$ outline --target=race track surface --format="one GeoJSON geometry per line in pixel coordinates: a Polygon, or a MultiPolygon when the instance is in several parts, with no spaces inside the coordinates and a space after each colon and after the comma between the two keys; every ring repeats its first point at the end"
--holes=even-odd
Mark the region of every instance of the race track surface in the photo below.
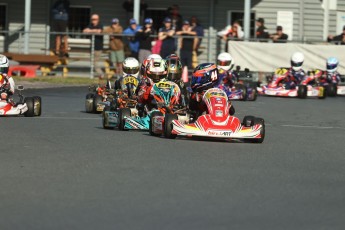
{"type": "Polygon", "coordinates": [[[102,129],[100,115],[84,113],[84,98],[88,91],[84,88],[67,88],[28,90],[25,95],[40,95],[43,99],[42,117],[29,118],[21,117],[0,118],[0,230],[25,229],[57,229],[150,229],[192,230],[245,229],[314,229],[345,229],[345,97],[306,100],[281,98],[259,97],[256,102],[235,102],[236,116],[253,115],[264,118],[266,122],[266,138],[263,144],[254,144],[224,141],[185,139],[168,140],[149,136],[146,132],[107,130],[102,129]]]}

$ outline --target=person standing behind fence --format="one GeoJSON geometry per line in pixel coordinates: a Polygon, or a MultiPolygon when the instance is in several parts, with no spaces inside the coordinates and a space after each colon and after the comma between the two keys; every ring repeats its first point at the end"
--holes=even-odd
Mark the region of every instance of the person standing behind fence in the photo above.
{"type": "Polygon", "coordinates": [[[123,28],[120,24],[119,19],[115,18],[111,20],[111,26],[110,26],[105,29],[105,33],[109,34],[109,46],[110,50],[109,59],[116,69],[115,73],[118,77],[122,76],[122,64],[125,58],[124,50],[124,46],[122,34],[123,32],[123,28]]]}
{"type": "Polygon", "coordinates": [[[60,56],[64,56],[68,57],[68,43],[67,34],[59,34],[59,32],[61,33],[65,33],[66,31],[69,17],[68,16],[70,3],[69,0],[57,0],[53,6],[52,8],[53,20],[53,31],[58,33],[56,34],[55,35],[55,54],[60,56]],[[63,48],[61,51],[61,45],[63,41],[63,48]]]}
{"type": "Polygon", "coordinates": [[[139,26],[134,18],[133,18],[129,20],[130,26],[123,31],[123,34],[127,36],[124,38],[129,41],[128,43],[130,51],[131,51],[130,57],[134,57],[134,58],[138,59],[139,46],[139,42],[137,38],[133,35],[135,35],[137,31],[141,29],[141,26],[139,26]]]}
{"type": "Polygon", "coordinates": [[[152,52],[151,53],[152,45],[152,41],[155,39],[151,36],[155,34],[154,33],[153,28],[152,30],[153,20],[150,18],[146,18],[144,22],[144,28],[140,29],[135,35],[139,42],[139,62],[142,63],[152,52]]]}
{"type": "Polygon", "coordinates": [[[192,63],[193,51],[196,50],[197,44],[197,36],[196,38],[197,33],[194,31],[192,31],[192,27],[190,25],[189,21],[184,21],[183,23],[182,30],[175,33],[183,37],[180,37],[180,57],[182,64],[183,67],[186,66],[190,69],[192,69],[192,63]]]}
{"type": "Polygon", "coordinates": [[[257,25],[256,33],[256,37],[259,41],[263,42],[267,42],[269,38],[270,37],[267,29],[264,25],[264,19],[262,18],[258,18],[256,21],[256,27],[257,25]]]}
{"type": "Polygon", "coordinates": [[[277,32],[271,35],[270,36],[270,37],[273,41],[275,43],[286,43],[288,38],[288,35],[284,33],[283,32],[283,27],[281,26],[277,26],[276,31],[277,32]]]}
{"type": "MultiPolygon", "coordinates": [[[[99,78],[103,78],[103,72],[98,63],[99,63],[101,55],[103,48],[103,34],[102,36],[103,30],[103,26],[100,22],[100,19],[98,14],[93,14],[91,17],[91,22],[83,31],[83,33],[85,33],[100,34],[94,36],[94,65],[95,71],[99,78]]],[[[92,40],[92,35],[91,38],[92,40]]]]}
{"type": "Polygon", "coordinates": [[[161,57],[164,58],[171,54],[175,53],[176,49],[176,45],[175,38],[173,37],[175,34],[175,29],[172,25],[172,21],[171,18],[168,17],[164,19],[164,25],[163,27],[159,29],[158,38],[158,39],[162,41],[162,44],[160,52],[161,57]]]}

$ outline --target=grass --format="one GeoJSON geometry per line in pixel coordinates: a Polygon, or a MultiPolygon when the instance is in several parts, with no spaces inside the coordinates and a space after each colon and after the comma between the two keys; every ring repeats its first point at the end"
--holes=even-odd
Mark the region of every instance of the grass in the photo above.
{"type": "Polygon", "coordinates": [[[40,76],[33,78],[27,78],[15,76],[13,76],[14,81],[17,82],[22,82],[41,83],[45,83],[63,85],[85,85],[100,84],[104,84],[106,80],[100,80],[97,78],[92,79],[84,77],[62,77],[50,76],[44,77],[40,76]]]}

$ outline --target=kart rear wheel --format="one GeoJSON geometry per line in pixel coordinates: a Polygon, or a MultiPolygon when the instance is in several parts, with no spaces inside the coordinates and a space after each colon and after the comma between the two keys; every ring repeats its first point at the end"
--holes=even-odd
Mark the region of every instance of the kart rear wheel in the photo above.
{"type": "Polygon", "coordinates": [[[235,88],[242,91],[242,99],[240,100],[245,101],[247,98],[247,90],[246,86],[245,86],[241,84],[237,84],[236,83],[235,88]]]}
{"type": "Polygon", "coordinates": [[[164,123],[164,136],[167,138],[171,139],[175,139],[177,136],[176,134],[172,134],[173,126],[173,120],[177,120],[178,118],[179,117],[175,114],[165,114],[164,123]]]}
{"type": "Polygon", "coordinates": [[[160,134],[154,133],[152,129],[153,127],[153,118],[156,116],[163,116],[162,112],[156,111],[155,111],[151,113],[149,125],[149,134],[152,136],[160,136],[160,134]]]}
{"type": "Polygon", "coordinates": [[[109,127],[106,123],[105,116],[105,112],[107,111],[111,111],[111,110],[110,106],[106,106],[103,111],[102,114],[102,120],[103,128],[106,129],[114,129],[114,127],[109,127]]]}
{"type": "Polygon", "coordinates": [[[94,97],[94,94],[90,93],[89,93],[86,95],[86,99],[90,99],[94,97]]]}
{"type": "Polygon", "coordinates": [[[24,116],[29,117],[33,117],[35,115],[34,106],[34,98],[32,97],[27,97],[24,99],[24,103],[26,103],[28,109],[24,114],[24,116]]]}
{"type": "Polygon", "coordinates": [[[119,130],[126,131],[127,131],[129,130],[125,128],[125,117],[130,117],[131,115],[131,110],[128,108],[121,108],[119,111],[119,130]]]}
{"type": "Polygon", "coordinates": [[[332,83],[328,85],[327,91],[327,95],[330,97],[335,97],[337,94],[337,84],[332,83]]]}
{"type": "Polygon", "coordinates": [[[42,104],[42,102],[41,97],[37,96],[35,96],[34,98],[33,96],[34,102],[34,116],[41,116],[42,104]]]}
{"type": "Polygon", "coordinates": [[[297,93],[297,97],[301,99],[305,99],[307,96],[307,86],[305,85],[299,85],[298,88],[297,93]]]}
{"type": "Polygon", "coordinates": [[[250,84],[250,86],[252,89],[252,95],[253,95],[251,99],[249,100],[252,101],[256,101],[258,93],[257,88],[257,84],[258,83],[254,82],[250,84]]]}
{"type": "Polygon", "coordinates": [[[101,112],[97,111],[98,104],[103,101],[103,97],[101,95],[95,94],[93,98],[93,112],[95,113],[99,113],[101,112]]]}
{"type": "Polygon", "coordinates": [[[254,125],[259,124],[263,125],[262,126],[262,128],[260,132],[261,136],[260,138],[256,139],[252,139],[252,143],[262,143],[264,141],[265,135],[265,123],[263,118],[255,118],[254,121],[254,125]]]}
{"type": "Polygon", "coordinates": [[[242,125],[246,127],[250,127],[254,125],[254,123],[255,117],[253,116],[245,116],[243,119],[242,125]]]}

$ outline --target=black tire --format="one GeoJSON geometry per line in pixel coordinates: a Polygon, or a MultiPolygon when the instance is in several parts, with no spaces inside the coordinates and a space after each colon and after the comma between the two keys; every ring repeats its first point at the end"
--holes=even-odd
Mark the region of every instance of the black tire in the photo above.
{"type": "Polygon", "coordinates": [[[257,139],[252,139],[252,143],[263,143],[265,136],[265,123],[263,118],[255,118],[254,121],[254,125],[259,124],[261,124],[263,128],[262,129],[260,133],[261,134],[261,138],[257,139]]]}
{"type": "Polygon", "coordinates": [[[156,111],[155,111],[151,113],[149,125],[149,134],[152,136],[160,136],[160,134],[158,134],[154,133],[152,129],[153,123],[153,117],[158,116],[163,116],[162,112],[156,111]]]}
{"type": "Polygon", "coordinates": [[[95,94],[93,98],[93,112],[95,113],[99,113],[101,112],[97,111],[97,105],[101,102],[103,101],[103,97],[97,94],[95,94]]]}
{"type": "Polygon", "coordinates": [[[298,88],[297,93],[297,97],[301,99],[305,99],[307,96],[307,86],[305,85],[299,85],[298,88]]]}
{"type": "Polygon", "coordinates": [[[335,97],[337,94],[337,84],[332,83],[328,85],[327,90],[327,95],[330,97],[335,97]]]}
{"type": "Polygon", "coordinates": [[[179,117],[175,114],[165,114],[164,123],[164,136],[167,138],[171,139],[175,139],[177,136],[176,134],[172,134],[173,125],[172,122],[173,120],[177,120],[178,118],[179,117]]]}
{"type": "Polygon", "coordinates": [[[103,128],[106,129],[114,129],[114,127],[110,127],[105,124],[105,117],[104,119],[105,115],[105,111],[111,111],[111,110],[110,106],[106,106],[103,111],[102,114],[102,120],[103,128]]]}
{"type": "Polygon", "coordinates": [[[230,117],[231,115],[232,117],[235,113],[235,109],[233,105],[232,104],[229,110],[230,117]]]}
{"type": "Polygon", "coordinates": [[[247,97],[247,90],[246,86],[245,86],[241,84],[237,84],[235,85],[236,89],[242,90],[242,101],[246,101],[247,97]]]}
{"type": "Polygon", "coordinates": [[[258,93],[257,90],[257,84],[258,83],[254,82],[250,84],[250,86],[252,89],[253,98],[250,99],[250,101],[256,101],[258,93]]]}
{"type": "Polygon", "coordinates": [[[34,98],[32,97],[27,97],[24,99],[24,103],[26,103],[28,109],[24,114],[24,116],[28,117],[32,117],[36,114],[33,113],[35,112],[34,109],[34,98]]]}
{"type": "Polygon", "coordinates": [[[94,94],[90,93],[89,93],[86,95],[86,99],[90,99],[94,97],[94,94]]]}
{"type": "Polygon", "coordinates": [[[318,98],[321,99],[325,99],[327,94],[327,91],[325,87],[321,86],[319,88],[319,93],[318,98]]]}
{"type": "Polygon", "coordinates": [[[125,117],[130,117],[131,115],[131,110],[128,108],[121,108],[119,111],[119,130],[126,131],[128,131],[128,129],[125,129],[125,122],[124,117],[127,116],[125,117]]]}
{"type": "Polygon", "coordinates": [[[246,127],[250,127],[254,125],[255,117],[253,116],[246,116],[243,118],[242,125],[246,127]]]}
{"type": "Polygon", "coordinates": [[[34,102],[34,116],[41,116],[42,106],[42,101],[41,97],[37,96],[35,96],[34,98],[33,96],[34,102]]]}

